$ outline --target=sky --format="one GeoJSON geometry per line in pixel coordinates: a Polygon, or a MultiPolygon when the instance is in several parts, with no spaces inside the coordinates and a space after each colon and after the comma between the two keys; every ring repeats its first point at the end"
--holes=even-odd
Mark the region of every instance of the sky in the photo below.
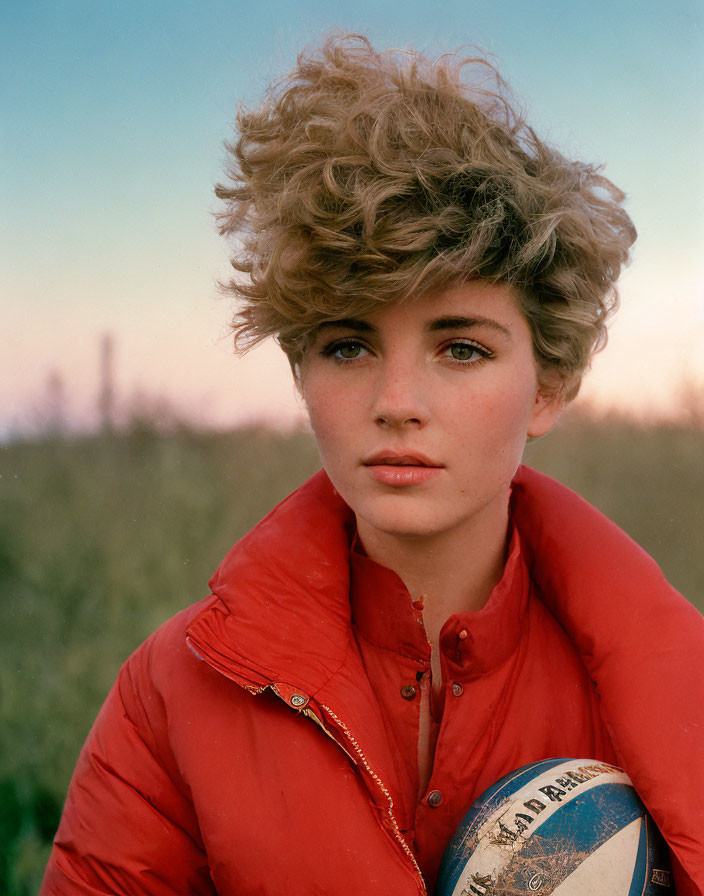
{"type": "Polygon", "coordinates": [[[640,232],[632,263],[621,282],[622,305],[605,352],[598,356],[582,390],[582,400],[643,415],[672,414],[686,388],[704,388],[704,8],[701,1],[543,0],[452,0],[437,7],[425,0],[262,3],[111,0],[5,0],[0,11],[0,203],[0,297],[3,323],[0,356],[0,434],[35,428],[48,412],[48,379],[63,383],[66,414],[77,427],[96,421],[100,337],[113,334],[115,388],[120,406],[167,404],[198,423],[222,426],[255,419],[288,426],[303,417],[284,356],[272,343],[236,359],[226,332],[231,309],[215,285],[228,271],[227,247],[215,229],[213,184],[221,179],[236,104],[255,105],[270,81],[290,71],[297,53],[333,28],[365,33],[378,48],[412,46],[433,56],[473,44],[492,54],[538,132],[568,155],[605,165],[605,174],[628,193],[627,208],[640,232]]]}

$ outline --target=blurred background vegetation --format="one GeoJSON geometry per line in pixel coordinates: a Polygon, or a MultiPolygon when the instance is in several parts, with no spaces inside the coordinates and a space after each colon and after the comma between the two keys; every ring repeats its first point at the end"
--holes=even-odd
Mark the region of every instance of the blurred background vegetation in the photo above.
{"type": "MultiPolygon", "coordinates": [[[[259,427],[214,434],[175,424],[164,431],[146,418],[96,436],[69,437],[59,432],[0,445],[0,893],[19,896],[37,892],[72,769],[88,729],[123,660],[151,631],[174,612],[208,594],[207,581],[230,545],[319,466],[311,436],[304,431],[283,435],[259,427]]],[[[526,461],[575,489],[620,525],[655,557],[672,583],[704,611],[704,417],[693,413],[689,422],[641,424],[620,416],[597,417],[571,412],[550,436],[529,446],[526,461]]]]}

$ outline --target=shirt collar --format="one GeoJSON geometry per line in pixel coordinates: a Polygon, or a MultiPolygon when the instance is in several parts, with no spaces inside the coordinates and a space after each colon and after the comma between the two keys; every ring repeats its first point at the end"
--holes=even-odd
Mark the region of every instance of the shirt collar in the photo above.
{"type": "MultiPolygon", "coordinates": [[[[516,649],[524,631],[530,585],[530,578],[525,564],[518,530],[512,525],[503,576],[493,589],[485,606],[480,611],[455,614],[449,617],[442,629],[440,639],[445,674],[454,680],[467,680],[495,669],[509,658],[516,649]]],[[[426,663],[431,655],[422,621],[422,613],[413,603],[407,589],[397,574],[361,553],[355,537],[350,550],[350,600],[353,624],[362,635],[377,646],[426,663]]]]}

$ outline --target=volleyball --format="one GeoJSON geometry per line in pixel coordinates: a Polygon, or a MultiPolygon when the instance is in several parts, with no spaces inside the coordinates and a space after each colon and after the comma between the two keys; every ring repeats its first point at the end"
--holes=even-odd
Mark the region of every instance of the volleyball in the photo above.
{"type": "Polygon", "coordinates": [[[624,771],[610,764],[587,759],[551,759],[529,764],[503,777],[477,799],[460,824],[443,857],[436,890],[438,896],[511,896],[518,893],[563,896],[667,896],[674,893],[667,846],[624,771]]]}

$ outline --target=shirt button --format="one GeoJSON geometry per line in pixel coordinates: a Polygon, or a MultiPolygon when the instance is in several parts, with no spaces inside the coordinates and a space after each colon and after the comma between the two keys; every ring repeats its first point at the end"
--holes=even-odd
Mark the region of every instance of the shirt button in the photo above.
{"type": "Polygon", "coordinates": [[[402,687],[400,691],[401,695],[404,699],[409,701],[414,699],[416,695],[416,688],[411,685],[407,685],[402,687]]]}
{"type": "Polygon", "coordinates": [[[435,808],[440,806],[443,801],[443,797],[442,793],[438,790],[433,790],[428,794],[427,799],[428,804],[431,808],[435,808]]]}
{"type": "Polygon", "coordinates": [[[463,691],[463,685],[459,682],[453,682],[452,687],[452,692],[454,696],[458,697],[462,695],[463,691]]]}
{"type": "Polygon", "coordinates": [[[468,633],[466,629],[463,629],[459,631],[458,635],[459,639],[463,640],[467,638],[468,637],[468,633]]]}

